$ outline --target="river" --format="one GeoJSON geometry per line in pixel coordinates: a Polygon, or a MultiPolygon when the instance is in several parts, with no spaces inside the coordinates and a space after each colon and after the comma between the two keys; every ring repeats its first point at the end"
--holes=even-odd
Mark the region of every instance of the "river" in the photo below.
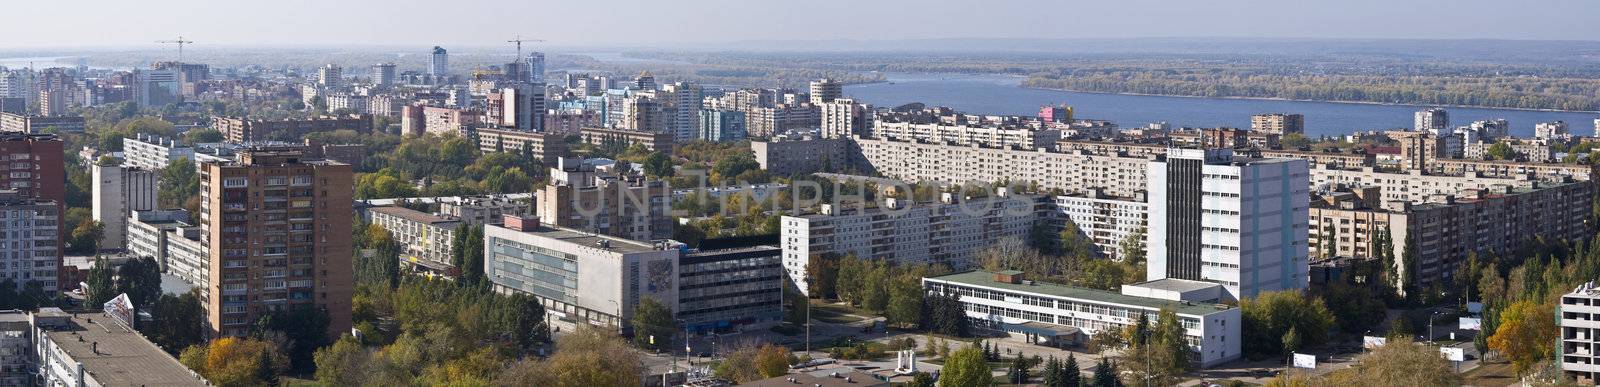
{"type": "MultiPolygon", "coordinates": [[[[1018,86],[1023,77],[1005,75],[927,74],[887,73],[888,82],[845,86],[844,95],[881,107],[891,107],[918,101],[933,106],[949,106],[968,113],[1033,115],[1043,105],[1065,103],[1074,107],[1077,118],[1110,120],[1124,127],[1142,126],[1151,122],[1165,121],[1176,127],[1209,127],[1224,126],[1249,128],[1251,114],[1278,112],[1304,114],[1307,136],[1331,136],[1376,129],[1407,128],[1413,126],[1413,113],[1425,106],[1273,100],[1180,97],[1089,93],[1025,88],[1018,86]]],[[[1594,121],[1600,113],[1533,111],[1527,110],[1447,107],[1452,126],[1464,125],[1477,120],[1503,118],[1510,122],[1512,135],[1531,137],[1535,123],[1563,120],[1574,134],[1594,135],[1594,121]]]]}

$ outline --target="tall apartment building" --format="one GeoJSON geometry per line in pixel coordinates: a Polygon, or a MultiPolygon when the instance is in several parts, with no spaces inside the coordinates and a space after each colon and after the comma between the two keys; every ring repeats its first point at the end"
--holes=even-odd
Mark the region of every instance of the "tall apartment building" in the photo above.
{"type": "Polygon", "coordinates": [[[1305,160],[1237,157],[1227,149],[1169,149],[1165,158],[1149,162],[1147,191],[1150,204],[1147,279],[1154,280],[1168,278],[1217,283],[1224,286],[1231,300],[1256,297],[1260,292],[1307,288],[1309,277],[1307,242],[1309,172],[1305,160]]]}
{"type": "Polygon", "coordinates": [[[439,46],[434,46],[432,50],[429,65],[428,74],[434,77],[445,77],[449,75],[449,67],[448,54],[447,50],[439,46]]]}
{"type": "Polygon", "coordinates": [[[1027,195],[1010,195],[1003,188],[996,196],[983,198],[963,199],[951,193],[944,193],[938,203],[908,203],[892,198],[873,208],[860,208],[847,205],[823,204],[819,213],[796,216],[783,216],[780,220],[780,234],[784,266],[791,282],[803,292],[809,293],[807,267],[814,259],[829,255],[853,254],[859,258],[882,260],[897,264],[943,264],[958,270],[974,266],[976,255],[980,250],[1006,238],[1025,238],[1039,217],[1045,198],[1027,195]]]}
{"type": "Polygon", "coordinates": [[[852,99],[840,98],[818,104],[820,112],[820,133],[822,138],[848,138],[859,135],[866,135],[873,122],[870,106],[859,104],[852,99]]]}
{"type": "Polygon", "coordinates": [[[315,307],[326,311],[331,318],[328,331],[332,337],[351,328],[351,299],[353,292],[352,240],[353,173],[350,165],[333,162],[302,160],[303,150],[297,147],[253,147],[240,152],[236,162],[211,162],[203,164],[200,176],[202,195],[200,222],[209,251],[210,272],[206,308],[213,335],[239,336],[248,333],[249,327],[262,316],[294,307],[315,307]]]}
{"type": "Polygon", "coordinates": [[[318,69],[317,78],[318,85],[325,88],[337,88],[343,85],[343,68],[332,64],[327,64],[318,69]]]}
{"type": "Polygon", "coordinates": [[[371,73],[372,83],[377,86],[390,86],[395,84],[396,80],[396,67],[394,63],[387,62],[375,64],[371,66],[371,73]]]}
{"type": "Polygon", "coordinates": [[[401,132],[406,135],[420,136],[428,134],[465,136],[469,134],[476,128],[480,126],[485,112],[481,110],[469,109],[460,109],[413,104],[402,107],[401,132]]]}
{"type": "Polygon", "coordinates": [[[727,110],[718,110],[700,109],[698,113],[698,123],[696,133],[691,139],[696,139],[713,142],[739,141],[745,138],[747,134],[746,117],[743,112],[727,110]]]}
{"type": "Polygon", "coordinates": [[[371,223],[383,227],[393,235],[394,239],[403,245],[404,249],[400,257],[402,267],[417,273],[425,273],[430,276],[456,277],[460,269],[454,266],[451,256],[456,230],[462,224],[461,220],[452,217],[435,215],[397,206],[373,208],[367,212],[371,223]]]}
{"type": "Polygon", "coordinates": [[[104,224],[104,230],[98,246],[102,249],[122,249],[126,247],[127,229],[127,220],[132,212],[156,209],[158,175],[156,171],[117,165],[92,165],[92,188],[91,192],[92,218],[104,224]]]}
{"type": "Polygon", "coordinates": [[[842,97],[842,84],[831,79],[824,78],[809,82],[809,102],[814,105],[832,102],[842,97]]]}
{"type": "Polygon", "coordinates": [[[547,102],[543,84],[518,84],[518,85],[501,89],[499,98],[501,111],[496,114],[491,110],[491,115],[500,117],[499,124],[504,127],[528,131],[534,131],[541,130],[547,110],[546,106],[547,102]]]}
{"type": "Polygon", "coordinates": [[[483,128],[475,131],[479,149],[483,152],[499,152],[517,154],[539,160],[546,165],[554,165],[558,159],[567,155],[569,151],[564,136],[555,133],[494,129],[483,128]]]}
{"type": "Polygon", "coordinates": [[[371,132],[373,125],[372,116],[365,114],[353,114],[341,116],[324,116],[301,119],[268,120],[237,117],[213,117],[212,128],[221,132],[229,142],[240,143],[270,140],[291,141],[299,142],[307,133],[324,132],[346,129],[362,133],[371,132]]]}
{"type": "Polygon", "coordinates": [[[1557,353],[1560,359],[1560,368],[1565,375],[1575,377],[1579,383],[1594,384],[1600,380],[1600,289],[1593,280],[1576,287],[1572,292],[1563,295],[1558,309],[1560,333],[1560,342],[1557,353]]]}
{"type": "Polygon", "coordinates": [[[537,203],[534,207],[541,222],[552,225],[643,241],[667,238],[671,236],[672,220],[668,215],[671,194],[667,186],[660,181],[650,181],[638,176],[622,176],[596,171],[593,165],[580,158],[562,158],[550,171],[550,183],[536,191],[537,203]]]}
{"type": "Polygon", "coordinates": [[[1255,132],[1261,132],[1282,135],[1290,133],[1304,133],[1304,118],[1302,114],[1269,113],[1267,114],[1256,114],[1251,117],[1252,123],[1251,130],[1255,132]]]}
{"type": "Polygon", "coordinates": [[[1536,124],[1534,134],[1535,139],[1548,140],[1564,140],[1571,139],[1574,135],[1569,131],[1567,123],[1558,120],[1553,122],[1541,122],[1536,124]]]}
{"type": "Polygon", "coordinates": [[[1442,108],[1431,108],[1423,110],[1414,113],[1414,125],[1412,129],[1416,131],[1439,133],[1450,130],[1448,112],[1442,108]]]}
{"type": "MultiPolygon", "coordinates": [[[[59,278],[65,230],[69,228],[64,223],[65,203],[65,162],[62,141],[53,134],[32,134],[0,132],[0,158],[10,173],[0,174],[0,191],[15,191],[16,198],[12,201],[28,209],[23,214],[32,214],[33,222],[22,222],[16,227],[39,227],[39,231],[31,233],[32,243],[16,240],[17,246],[34,247],[34,253],[25,258],[15,255],[11,258],[30,261],[33,265],[25,269],[15,262],[12,270],[26,270],[25,278],[40,280],[48,292],[67,289],[59,278]],[[53,205],[53,212],[38,206],[53,205]]],[[[10,237],[29,239],[29,233],[21,233],[10,237]]]]}
{"type": "Polygon", "coordinates": [[[674,138],[678,136],[672,131],[668,131],[668,121],[664,115],[662,104],[650,97],[635,95],[625,100],[622,106],[623,118],[621,124],[621,129],[650,133],[665,133],[674,138]]]}
{"type": "MultiPolygon", "coordinates": [[[[1090,190],[1088,193],[1056,196],[1052,198],[1054,206],[1051,220],[1058,223],[1070,221],[1097,247],[1101,256],[1117,260],[1124,260],[1120,248],[1123,242],[1147,227],[1148,208],[1142,193],[1137,197],[1125,198],[1111,197],[1098,190],[1090,190]]],[[[1132,242],[1142,246],[1146,243],[1143,237],[1132,242]]]]}
{"type": "Polygon", "coordinates": [[[649,243],[544,224],[535,219],[506,216],[502,225],[484,226],[486,275],[493,284],[492,289],[501,294],[523,293],[537,297],[550,315],[566,322],[579,322],[623,328],[631,321],[636,304],[643,298],[652,298],[675,311],[679,310],[678,282],[679,248],[660,243],[649,243]]]}
{"type": "Polygon", "coordinates": [[[678,82],[671,84],[665,85],[658,95],[664,104],[663,110],[671,113],[664,119],[674,136],[675,142],[684,143],[689,142],[701,137],[703,125],[702,112],[702,101],[704,97],[704,91],[702,87],[692,83],[678,82]]]}
{"type": "Polygon", "coordinates": [[[62,254],[60,241],[63,228],[60,223],[62,209],[59,202],[20,194],[14,190],[0,190],[0,213],[7,214],[5,221],[0,223],[0,245],[7,246],[8,253],[0,255],[0,279],[11,279],[15,284],[15,291],[20,292],[30,282],[36,281],[48,292],[52,294],[62,288],[58,285],[62,254]]]}
{"type": "Polygon", "coordinates": [[[781,104],[770,107],[757,107],[741,110],[746,113],[748,134],[753,137],[767,137],[785,133],[791,130],[799,130],[817,128],[820,123],[820,112],[816,105],[807,104],[781,104]]]}
{"type": "Polygon", "coordinates": [[[139,134],[135,138],[123,138],[123,166],[155,171],[166,168],[171,163],[185,158],[197,164],[204,161],[215,160],[211,156],[196,152],[193,147],[180,145],[176,139],[169,139],[152,135],[139,134]]]}

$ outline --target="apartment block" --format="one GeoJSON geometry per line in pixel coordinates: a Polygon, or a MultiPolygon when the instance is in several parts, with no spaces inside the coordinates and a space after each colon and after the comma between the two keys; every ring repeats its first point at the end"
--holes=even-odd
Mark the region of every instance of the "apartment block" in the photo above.
{"type": "Polygon", "coordinates": [[[1005,238],[1025,239],[1040,215],[1047,198],[1028,195],[1012,195],[1001,189],[997,195],[981,198],[962,198],[950,193],[943,194],[940,201],[928,203],[910,203],[891,198],[874,207],[822,204],[818,213],[795,216],[783,216],[780,220],[780,233],[784,267],[791,281],[803,292],[809,293],[807,267],[815,259],[829,255],[840,256],[851,254],[863,259],[883,260],[894,264],[943,264],[958,270],[974,266],[977,252],[1005,238]]]}
{"type": "Polygon", "coordinates": [[[562,158],[550,172],[550,183],[537,191],[535,209],[540,221],[547,224],[637,240],[665,239],[671,237],[672,219],[668,215],[671,191],[662,181],[650,181],[641,176],[621,175],[597,171],[594,166],[580,158],[562,158]]]}
{"type": "MultiPolygon", "coordinates": [[[[1214,301],[1148,297],[1149,290],[1126,288],[1120,293],[1025,280],[1024,273],[1013,271],[999,272],[969,271],[944,276],[923,278],[923,286],[932,294],[957,294],[967,316],[978,326],[990,327],[1039,344],[1062,347],[1087,341],[1089,337],[1104,331],[1119,332],[1129,325],[1137,324],[1139,317],[1148,318],[1153,325],[1162,310],[1172,310],[1177,316],[1192,350],[1192,359],[1200,368],[1208,368],[1241,358],[1242,316],[1240,309],[1214,301]]],[[[1157,285],[1164,289],[1181,289],[1161,293],[1198,294],[1218,294],[1217,285],[1193,281],[1165,280],[1157,285]]],[[[1130,287],[1152,286],[1148,283],[1130,287]]]]}
{"type": "Polygon", "coordinates": [[[351,299],[353,291],[352,240],[353,173],[350,165],[320,160],[303,160],[304,148],[258,146],[240,151],[237,162],[211,162],[203,164],[200,176],[202,195],[200,222],[209,257],[208,298],[206,308],[214,336],[239,336],[248,333],[249,327],[262,316],[295,307],[313,307],[325,310],[332,319],[327,331],[332,337],[349,330],[351,323],[351,299]]]}
{"type": "Polygon", "coordinates": [[[975,145],[998,148],[1039,149],[1049,147],[1062,137],[1060,130],[1044,127],[1034,117],[1012,116],[990,116],[963,114],[946,107],[937,107],[914,111],[881,111],[876,113],[872,120],[869,132],[871,137],[876,138],[958,145],[975,145]]]}
{"type": "Polygon", "coordinates": [[[461,197],[454,201],[444,201],[440,203],[440,213],[453,217],[467,224],[479,225],[500,223],[504,215],[529,216],[533,214],[531,202],[524,199],[520,200],[502,196],[486,195],[461,197]]]}
{"type": "Polygon", "coordinates": [[[267,140],[300,141],[307,133],[324,132],[346,129],[362,133],[371,132],[373,127],[372,116],[364,114],[354,114],[342,116],[325,116],[300,119],[267,120],[236,117],[213,117],[212,128],[223,133],[227,141],[237,143],[251,142],[267,140]]]}
{"type": "Polygon", "coordinates": [[[395,240],[403,245],[404,249],[400,257],[401,265],[413,272],[436,276],[455,277],[459,275],[459,268],[454,266],[451,255],[457,230],[464,222],[453,217],[436,215],[396,206],[397,207],[378,207],[369,210],[370,222],[383,227],[390,232],[395,240]]]}
{"type": "Polygon", "coordinates": [[[559,158],[567,156],[569,152],[564,136],[559,134],[544,132],[536,132],[502,129],[485,129],[476,130],[476,135],[479,148],[481,152],[500,152],[521,155],[539,160],[546,165],[554,165],[559,158]]]}
{"type": "Polygon", "coordinates": [[[32,239],[31,243],[21,240],[15,241],[21,246],[33,247],[35,252],[28,257],[12,257],[29,261],[34,265],[24,269],[19,262],[12,270],[20,270],[30,274],[22,274],[25,278],[40,280],[47,291],[63,290],[72,287],[60,279],[63,241],[67,227],[64,223],[65,207],[65,161],[62,141],[53,134],[35,134],[0,132],[0,157],[9,173],[0,174],[0,192],[11,191],[16,197],[10,201],[26,208],[22,215],[33,218],[31,222],[25,221],[15,227],[39,227],[40,231],[11,236],[15,238],[32,239]],[[43,254],[54,254],[49,258],[54,264],[45,263],[43,254]],[[56,206],[53,211],[47,211],[41,206],[47,204],[56,206]]]}
{"type": "Polygon", "coordinates": [[[4,217],[0,224],[0,246],[8,246],[6,254],[0,254],[0,278],[13,280],[17,291],[21,291],[28,283],[37,281],[45,290],[53,293],[60,289],[58,285],[62,254],[60,240],[64,228],[60,227],[61,209],[59,202],[22,195],[14,190],[0,190],[0,216],[4,217]]]}
{"type": "Polygon", "coordinates": [[[855,166],[859,170],[905,181],[961,183],[976,181],[988,182],[1003,181],[1036,183],[1041,189],[1059,189],[1069,192],[1084,192],[1093,188],[1102,188],[1107,195],[1130,197],[1145,189],[1145,169],[1151,157],[1133,157],[1098,155],[1085,152],[1057,152],[1041,149],[1027,150],[939,144],[923,142],[856,138],[851,152],[860,151],[855,166]]]}
{"type": "Polygon", "coordinates": [[[1216,283],[1225,286],[1229,300],[1251,298],[1265,291],[1303,289],[1308,286],[1309,274],[1307,243],[1308,173],[1305,160],[1237,157],[1228,149],[1185,149],[1173,148],[1164,158],[1149,162],[1148,197],[1150,202],[1147,278],[1153,280],[1168,278],[1216,283]]]}
{"type": "MultiPolygon", "coordinates": [[[[1128,198],[1109,197],[1096,189],[1084,194],[1053,196],[1052,221],[1059,223],[1070,221],[1096,246],[1101,256],[1117,260],[1126,259],[1121,255],[1120,244],[1147,227],[1148,207],[1142,194],[1136,197],[1128,198]]],[[[1133,241],[1142,247],[1145,243],[1144,237],[1133,241]]]]}
{"type": "Polygon", "coordinates": [[[157,201],[157,185],[158,173],[155,171],[117,165],[94,165],[91,169],[91,210],[92,219],[101,222],[105,227],[98,246],[102,249],[121,249],[126,247],[127,227],[127,220],[133,211],[142,211],[155,209],[157,201]]]}
{"type": "Polygon", "coordinates": [[[819,107],[821,124],[820,133],[822,138],[848,138],[859,135],[866,135],[873,122],[873,116],[870,106],[858,103],[852,99],[840,98],[825,102],[812,102],[819,107]]]}
{"type": "Polygon", "coordinates": [[[1561,302],[1558,309],[1560,332],[1560,342],[1557,353],[1560,359],[1560,368],[1564,374],[1576,378],[1580,384],[1594,384],[1600,380],[1600,290],[1593,281],[1589,281],[1561,297],[1561,302]]]}
{"type": "Polygon", "coordinates": [[[1251,131],[1281,135],[1292,133],[1304,133],[1304,116],[1301,114],[1270,113],[1262,114],[1252,115],[1251,120],[1252,124],[1251,131]]]}
{"type": "Polygon", "coordinates": [[[770,141],[754,140],[749,143],[759,165],[774,176],[789,176],[797,174],[842,170],[852,163],[851,150],[853,143],[848,139],[829,138],[825,139],[791,139],[785,136],[779,136],[770,141]]]}
{"type": "Polygon", "coordinates": [[[674,148],[673,133],[637,131],[639,130],[600,128],[586,127],[581,129],[579,134],[582,142],[599,147],[620,146],[624,148],[635,145],[639,145],[650,151],[660,151],[669,154],[674,148]]]}
{"type": "Polygon", "coordinates": [[[124,166],[156,171],[166,168],[170,163],[186,158],[197,164],[201,161],[197,157],[195,149],[191,147],[180,145],[177,140],[164,138],[152,135],[138,134],[135,138],[123,138],[123,154],[124,166]]]}
{"type": "Polygon", "coordinates": [[[31,342],[29,371],[36,376],[33,385],[50,386],[207,386],[211,384],[138,332],[113,318],[104,318],[107,314],[97,310],[67,312],[57,308],[43,308],[28,315],[27,320],[30,330],[26,336],[31,342]]]}
{"type": "Polygon", "coordinates": [[[24,133],[45,133],[47,128],[55,133],[82,133],[86,127],[86,120],[80,116],[32,116],[12,113],[0,112],[0,131],[24,133]]]}

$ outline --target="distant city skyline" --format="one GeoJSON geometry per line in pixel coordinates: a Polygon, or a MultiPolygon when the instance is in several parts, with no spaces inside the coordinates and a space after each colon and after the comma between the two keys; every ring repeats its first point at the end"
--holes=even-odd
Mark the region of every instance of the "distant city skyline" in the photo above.
{"type": "MultiPolygon", "coordinates": [[[[467,0],[446,3],[409,0],[328,2],[305,0],[242,3],[183,0],[114,1],[91,0],[72,4],[83,11],[72,15],[73,28],[60,28],[61,19],[45,17],[17,17],[0,26],[0,48],[140,47],[181,34],[204,45],[417,45],[424,44],[490,46],[518,34],[550,40],[534,46],[689,45],[747,41],[883,40],[961,38],[1099,38],[1178,37],[1600,40],[1600,30],[1589,26],[1600,13],[1600,1],[1554,0],[1531,4],[1486,0],[1433,0],[1394,2],[1371,0],[1300,2],[1256,0],[1227,0],[1204,2],[1140,0],[1086,3],[1041,0],[987,1],[934,1],[814,2],[797,7],[765,2],[713,0],[679,2],[631,0],[518,2],[467,0]]],[[[61,12],[59,2],[31,1],[7,6],[14,15],[52,15],[61,12]]]]}

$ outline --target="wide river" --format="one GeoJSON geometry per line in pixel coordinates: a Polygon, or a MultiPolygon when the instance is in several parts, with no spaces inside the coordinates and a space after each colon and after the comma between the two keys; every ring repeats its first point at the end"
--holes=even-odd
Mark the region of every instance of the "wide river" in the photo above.
{"type": "MultiPolygon", "coordinates": [[[[1091,93],[1023,88],[1018,86],[1023,77],[1001,75],[925,74],[888,73],[888,82],[844,87],[844,95],[881,107],[891,107],[918,101],[933,106],[949,106],[968,113],[1033,115],[1044,105],[1065,103],[1074,106],[1076,117],[1110,120],[1124,127],[1142,126],[1151,122],[1165,121],[1176,127],[1209,127],[1224,126],[1249,128],[1251,114],[1277,112],[1303,114],[1308,136],[1339,135],[1374,129],[1410,128],[1413,124],[1413,113],[1424,106],[1243,99],[1175,97],[1091,93]]],[[[1594,119],[1600,118],[1600,113],[1561,112],[1452,107],[1447,109],[1453,126],[1465,125],[1476,120],[1502,118],[1509,120],[1514,136],[1531,137],[1535,123],[1563,120],[1575,134],[1594,135],[1594,119]]]]}

